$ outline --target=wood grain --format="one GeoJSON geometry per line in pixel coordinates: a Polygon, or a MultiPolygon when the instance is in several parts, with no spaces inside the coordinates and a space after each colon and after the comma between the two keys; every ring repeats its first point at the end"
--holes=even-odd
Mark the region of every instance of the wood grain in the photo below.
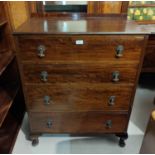
{"type": "Polygon", "coordinates": [[[34,18],[23,25],[14,33],[17,39],[18,50],[17,54],[26,102],[28,111],[32,138],[36,139],[37,135],[44,133],[74,133],[78,134],[83,133],[126,133],[132,107],[136,86],[142,63],[147,37],[135,23],[127,21],[122,17],[117,18],[111,17],[98,18],[92,17],[90,18],[86,17],[78,18],[78,20],[73,20],[73,18],[57,18],[50,20],[48,19],[34,18]],[[112,72],[116,70],[120,72],[120,81],[117,83],[112,83],[111,78],[112,72]],[[38,57],[37,49],[40,44],[46,46],[45,57],[41,58],[38,57]],[[122,58],[116,58],[116,47],[119,45],[123,45],[124,49],[122,58]],[[40,78],[40,73],[47,70],[48,76],[47,82],[42,82],[40,78]],[[113,105],[109,107],[109,97],[114,96],[116,97],[113,105]],[[112,120],[113,124],[111,128],[105,127],[105,121],[112,120]],[[82,40],[84,44],[79,46],[75,44],[76,40],[82,40]],[[51,128],[47,128],[47,123],[50,118],[52,124],[51,128]],[[45,98],[49,98],[49,102],[45,105],[45,98]],[[66,28],[62,27],[65,22],[66,28]],[[32,26],[37,25],[35,28],[32,26]]]}
{"type": "Polygon", "coordinates": [[[34,35],[30,36],[24,36],[19,37],[19,43],[20,53],[19,53],[22,60],[26,61],[30,61],[31,60],[39,62],[50,61],[109,61],[107,60],[116,61],[127,61],[132,60],[139,61],[141,52],[141,46],[143,42],[144,38],[144,37],[139,35],[135,36],[125,35],[120,35],[119,37],[116,35],[102,35],[104,36],[96,35],[92,35],[86,36],[88,35],[61,36],[57,35],[52,37],[44,36],[37,36],[37,37],[34,35]],[[44,58],[40,59],[37,54],[37,50],[40,45],[44,45],[46,47],[45,56],[44,58]],[[117,58],[116,57],[116,49],[118,45],[120,45],[124,46],[123,57],[119,59],[117,58]],[[76,40],[83,40],[84,44],[85,45],[77,45],[75,44],[76,40]]]}
{"type": "Polygon", "coordinates": [[[44,132],[45,133],[92,133],[118,133],[123,132],[125,131],[127,115],[110,115],[99,112],[100,113],[83,112],[85,113],[67,113],[61,112],[63,113],[29,113],[31,130],[32,131],[36,133],[44,132]],[[108,120],[112,120],[112,126],[111,128],[107,128],[106,125],[106,121],[108,120]],[[51,128],[48,128],[47,126],[47,122],[48,120],[52,120],[52,124],[51,128]]]}
{"type": "Polygon", "coordinates": [[[128,34],[132,34],[136,35],[137,34],[141,35],[146,34],[151,34],[151,31],[149,31],[140,27],[136,22],[132,21],[126,19],[126,17],[120,15],[119,17],[118,15],[112,16],[108,15],[104,16],[98,16],[100,17],[94,16],[87,16],[89,17],[81,16],[76,14],[72,14],[70,18],[68,14],[67,17],[66,17],[48,18],[31,18],[17,29],[14,31],[14,35],[29,34],[79,34],[128,34]]]}
{"type": "Polygon", "coordinates": [[[5,5],[8,5],[9,10],[12,21],[12,24],[15,29],[22,25],[26,20],[28,20],[29,17],[28,6],[27,2],[21,1],[17,1],[11,2],[12,1],[6,3],[8,4],[5,5]]]}
{"type": "Polygon", "coordinates": [[[88,1],[87,12],[89,14],[103,14],[104,12],[104,1],[88,1]]]}
{"type": "Polygon", "coordinates": [[[104,13],[110,13],[108,14],[117,13],[115,14],[120,13],[121,13],[121,9],[122,5],[123,2],[119,1],[104,1],[104,9],[103,7],[104,13]]]}
{"type": "Polygon", "coordinates": [[[57,82],[61,83],[70,82],[100,82],[104,82],[113,83],[113,73],[117,71],[120,73],[119,80],[117,83],[134,83],[136,76],[138,64],[135,63],[131,64],[123,63],[125,64],[116,64],[112,62],[110,63],[83,63],[58,63],[50,63],[49,65],[45,65],[39,64],[36,67],[36,64],[24,64],[23,66],[24,80],[26,83],[44,83],[41,79],[41,73],[44,71],[48,72],[47,83],[53,83],[57,82]]]}
{"type": "Polygon", "coordinates": [[[0,153],[3,154],[11,153],[12,150],[15,143],[18,132],[19,131],[23,116],[24,112],[24,108],[23,110],[24,104],[23,97],[18,94],[22,94],[22,92],[21,87],[19,91],[20,84],[19,75],[18,71],[15,57],[13,52],[14,46],[14,42],[12,36],[12,24],[10,20],[9,11],[7,6],[7,2],[0,2],[0,55],[0,153]]]}
{"type": "Polygon", "coordinates": [[[27,98],[28,102],[27,104],[28,108],[29,111],[40,112],[61,111],[74,111],[72,112],[81,111],[101,111],[122,112],[127,112],[130,107],[130,99],[132,91],[133,86],[131,85],[112,84],[94,83],[65,83],[63,84],[58,83],[54,84],[50,84],[52,85],[47,84],[37,85],[39,84],[33,85],[26,85],[27,98]],[[110,96],[114,96],[116,97],[114,105],[109,105],[109,98],[110,96]],[[50,97],[49,105],[45,105],[44,99],[45,95],[50,97]]]}

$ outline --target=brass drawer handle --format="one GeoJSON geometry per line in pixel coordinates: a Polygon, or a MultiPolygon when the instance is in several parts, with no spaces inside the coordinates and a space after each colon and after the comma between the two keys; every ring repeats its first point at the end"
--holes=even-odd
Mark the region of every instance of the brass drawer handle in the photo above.
{"type": "Polygon", "coordinates": [[[48,75],[47,71],[42,71],[40,75],[41,79],[43,82],[47,82],[48,80],[48,75]]]}
{"type": "Polygon", "coordinates": [[[106,128],[112,128],[112,120],[107,120],[105,124],[106,128]]]}
{"type": "Polygon", "coordinates": [[[48,128],[51,128],[52,126],[52,120],[50,118],[47,122],[47,124],[46,124],[48,128]]]}
{"type": "Polygon", "coordinates": [[[116,48],[116,57],[119,58],[123,56],[124,46],[120,45],[119,44],[116,48]]]}
{"type": "Polygon", "coordinates": [[[49,105],[50,104],[50,100],[51,100],[49,96],[45,95],[47,96],[44,96],[44,103],[45,105],[49,105]]]}
{"type": "Polygon", "coordinates": [[[45,57],[45,53],[46,49],[44,45],[40,45],[39,47],[38,45],[37,52],[38,50],[38,55],[40,58],[45,57]]]}
{"type": "Polygon", "coordinates": [[[118,82],[120,79],[120,75],[119,71],[114,71],[112,74],[112,81],[114,82],[118,82]]]}
{"type": "Polygon", "coordinates": [[[115,104],[116,96],[110,96],[109,99],[109,105],[112,106],[115,104]]]}

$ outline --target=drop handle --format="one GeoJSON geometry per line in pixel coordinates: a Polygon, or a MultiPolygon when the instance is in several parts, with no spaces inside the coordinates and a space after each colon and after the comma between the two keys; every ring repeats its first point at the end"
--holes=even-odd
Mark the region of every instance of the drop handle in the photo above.
{"type": "Polygon", "coordinates": [[[112,128],[112,120],[107,120],[105,124],[106,128],[112,128]]]}
{"type": "Polygon", "coordinates": [[[47,71],[43,71],[40,73],[41,81],[46,82],[48,81],[48,72],[47,71]]]}
{"type": "Polygon", "coordinates": [[[44,99],[42,100],[44,100],[44,104],[47,105],[51,104],[50,103],[50,97],[46,95],[45,97],[44,95],[44,99]]]}
{"type": "Polygon", "coordinates": [[[112,106],[115,104],[116,96],[110,96],[109,99],[109,105],[112,106]]]}
{"type": "Polygon", "coordinates": [[[112,74],[112,80],[113,82],[117,82],[120,81],[120,75],[119,71],[114,71],[112,74]]]}
{"type": "Polygon", "coordinates": [[[38,55],[40,58],[45,57],[45,53],[46,49],[44,45],[39,45],[37,49],[38,53],[38,55]]]}
{"type": "Polygon", "coordinates": [[[119,58],[123,56],[124,46],[122,45],[118,45],[115,50],[116,52],[116,57],[119,58]]]}
{"type": "Polygon", "coordinates": [[[52,126],[52,120],[48,120],[46,124],[48,128],[51,128],[52,126]]]}

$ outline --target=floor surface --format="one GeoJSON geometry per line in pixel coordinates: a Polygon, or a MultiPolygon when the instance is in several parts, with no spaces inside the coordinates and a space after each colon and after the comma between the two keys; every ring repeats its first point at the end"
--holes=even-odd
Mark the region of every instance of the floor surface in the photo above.
{"type": "Polygon", "coordinates": [[[32,146],[30,141],[26,140],[27,130],[28,132],[27,119],[27,115],[25,115],[25,116],[22,127],[20,131],[12,153],[23,153],[30,154],[28,153],[35,154],[39,153],[46,154],[56,154],[54,153],[63,154],[67,153],[74,154],[81,153],[86,154],[84,153],[90,154],[94,153],[99,154],[109,153],[116,154],[125,154],[139,153],[147,123],[149,119],[151,111],[155,108],[154,101],[155,93],[155,89],[139,86],[136,91],[133,108],[131,116],[128,130],[129,136],[128,140],[126,142],[126,147],[122,148],[118,146],[118,138],[113,135],[106,135],[102,137],[71,137],[68,135],[43,135],[43,136],[39,138],[39,143],[40,144],[35,147],[32,146]]]}

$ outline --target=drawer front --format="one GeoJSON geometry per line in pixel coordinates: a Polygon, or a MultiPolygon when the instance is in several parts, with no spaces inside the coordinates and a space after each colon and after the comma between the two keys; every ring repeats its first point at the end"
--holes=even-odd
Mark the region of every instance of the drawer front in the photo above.
{"type": "Polygon", "coordinates": [[[134,83],[135,81],[138,66],[139,65],[135,63],[133,64],[119,64],[109,63],[107,62],[106,64],[100,63],[84,63],[77,63],[79,64],[74,63],[62,64],[63,63],[57,64],[44,65],[28,64],[24,64],[23,67],[24,77],[24,81],[27,83],[53,83],[58,82],[62,83],[71,82],[95,82],[124,83],[134,83]]]}
{"type": "Polygon", "coordinates": [[[33,61],[37,61],[41,62],[48,61],[96,61],[113,60],[117,60],[121,61],[126,60],[136,60],[138,61],[140,59],[142,46],[144,43],[144,36],[136,35],[138,36],[128,35],[88,35],[58,36],[49,37],[45,36],[36,36],[30,35],[28,36],[24,36],[18,37],[19,41],[19,49],[20,53],[19,54],[22,60],[33,61]]]}
{"type": "Polygon", "coordinates": [[[29,114],[30,120],[30,126],[31,132],[38,132],[43,133],[41,132],[48,133],[116,133],[123,132],[126,130],[127,120],[127,115],[112,115],[108,114],[91,112],[87,112],[83,113],[84,112],[78,113],[67,113],[61,112],[63,113],[58,112],[60,113],[31,113],[29,114]]]}
{"type": "Polygon", "coordinates": [[[26,85],[26,89],[28,102],[27,104],[29,111],[40,112],[45,111],[43,112],[58,111],[74,111],[72,112],[79,111],[112,111],[114,112],[121,111],[125,112],[128,111],[130,105],[130,101],[132,90],[132,86],[128,85],[114,85],[106,84],[98,83],[100,84],[80,83],[73,84],[69,83],[65,83],[67,84],[35,85],[26,85]]]}

